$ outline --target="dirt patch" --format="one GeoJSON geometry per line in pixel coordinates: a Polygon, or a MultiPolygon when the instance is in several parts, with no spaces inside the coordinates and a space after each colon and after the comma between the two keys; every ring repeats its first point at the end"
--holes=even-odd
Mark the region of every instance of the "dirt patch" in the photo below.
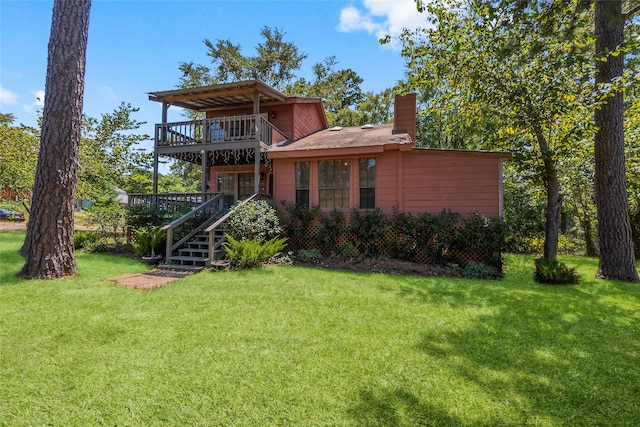
{"type": "Polygon", "coordinates": [[[192,273],[186,273],[167,270],[161,270],[158,269],[147,272],[120,276],[109,280],[109,282],[120,286],[141,290],[153,290],[190,275],[192,273]]]}
{"type": "Polygon", "coordinates": [[[306,264],[296,263],[296,265],[303,265],[311,267],[322,268],[337,270],[345,270],[357,272],[371,272],[388,274],[411,275],[446,277],[462,277],[458,268],[448,266],[432,265],[396,260],[380,260],[372,259],[361,262],[352,262],[329,258],[325,258],[316,264],[306,264]]]}

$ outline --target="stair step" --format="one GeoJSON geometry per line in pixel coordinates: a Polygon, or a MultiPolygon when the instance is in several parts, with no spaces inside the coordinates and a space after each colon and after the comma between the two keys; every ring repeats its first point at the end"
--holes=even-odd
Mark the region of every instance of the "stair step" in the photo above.
{"type": "Polygon", "coordinates": [[[157,267],[161,269],[171,270],[190,271],[194,272],[198,272],[204,269],[204,267],[202,266],[191,265],[169,264],[162,264],[157,267]]]}
{"type": "Polygon", "coordinates": [[[206,248],[182,248],[177,251],[180,253],[195,253],[208,254],[208,247],[206,248]]]}
{"type": "Polygon", "coordinates": [[[169,261],[191,262],[200,262],[204,263],[208,261],[210,259],[207,257],[200,257],[188,256],[184,256],[178,255],[180,256],[173,256],[167,257],[168,262],[169,261]]]}

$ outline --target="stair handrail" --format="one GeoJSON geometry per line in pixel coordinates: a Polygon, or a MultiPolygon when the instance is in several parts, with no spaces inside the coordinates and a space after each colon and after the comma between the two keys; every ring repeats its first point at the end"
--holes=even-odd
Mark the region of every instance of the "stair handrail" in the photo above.
{"type": "Polygon", "coordinates": [[[214,223],[206,228],[204,232],[208,234],[209,238],[208,241],[209,251],[208,255],[209,263],[213,260],[215,260],[214,234],[216,229],[226,222],[228,218],[232,216],[239,207],[243,205],[257,197],[259,193],[255,193],[239,203],[231,209],[223,216],[214,223]]]}
{"type": "Polygon", "coordinates": [[[219,205],[216,214],[223,211],[222,210],[223,193],[220,193],[211,199],[201,204],[189,212],[176,219],[170,223],[160,228],[167,233],[166,250],[165,257],[170,257],[175,249],[176,249],[186,242],[211,221],[215,219],[217,215],[210,218],[198,227],[174,244],[173,242],[173,230],[177,227],[193,217],[199,212],[212,205],[217,202],[219,205]]]}

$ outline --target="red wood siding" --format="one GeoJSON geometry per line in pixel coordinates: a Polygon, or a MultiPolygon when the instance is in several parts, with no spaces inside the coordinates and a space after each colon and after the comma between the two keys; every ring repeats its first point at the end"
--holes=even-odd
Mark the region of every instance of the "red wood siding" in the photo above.
{"type": "MultiPolygon", "coordinates": [[[[358,207],[359,199],[358,176],[358,159],[376,157],[376,206],[387,214],[391,214],[396,206],[402,211],[417,214],[423,212],[438,213],[445,209],[463,214],[467,214],[474,210],[483,215],[491,217],[501,216],[501,158],[495,155],[472,152],[449,152],[412,150],[407,152],[395,151],[387,151],[374,155],[352,156],[332,156],[331,159],[347,159],[351,161],[350,179],[351,185],[351,208],[358,207]]],[[[274,203],[278,209],[282,207],[281,201],[292,204],[295,200],[294,166],[297,159],[278,158],[273,160],[274,166],[274,203]]],[[[317,166],[318,158],[308,159],[311,163],[310,201],[312,205],[318,205],[317,174],[317,166]]]]}
{"type": "Polygon", "coordinates": [[[320,130],[325,128],[318,114],[318,105],[311,103],[305,104],[295,104],[294,113],[295,126],[293,134],[294,141],[312,134],[320,130]]]}

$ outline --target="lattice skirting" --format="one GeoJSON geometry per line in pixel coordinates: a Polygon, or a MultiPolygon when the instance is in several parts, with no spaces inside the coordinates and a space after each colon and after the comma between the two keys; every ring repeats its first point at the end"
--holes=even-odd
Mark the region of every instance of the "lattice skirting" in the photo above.
{"type": "MultiPolygon", "coordinates": [[[[435,264],[434,260],[430,259],[429,253],[432,252],[432,242],[416,242],[404,235],[394,232],[388,232],[383,239],[375,242],[366,242],[367,247],[372,248],[376,253],[390,255],[400,247],[404,249],[403,253],[410,254],[411,261],[426,264],[435,264]]],[[[356,238],[352,233],[346,232],[336,235],[334,246],[325,249],[317,247],[311,236],[315,236],[320,225],[312,225],[307,228],[304,237],[288,236],[288,250],[317,249],[325,256],[336,254],[348,256],[353,255],[356,238]]],[[[492,264],[491,254],[485,249],[468,249],[464,250],[456,249],[446,249],[440,254],[440,258],[463,266],[471,261],[484,263],[490,265],[492,264]]]]}

